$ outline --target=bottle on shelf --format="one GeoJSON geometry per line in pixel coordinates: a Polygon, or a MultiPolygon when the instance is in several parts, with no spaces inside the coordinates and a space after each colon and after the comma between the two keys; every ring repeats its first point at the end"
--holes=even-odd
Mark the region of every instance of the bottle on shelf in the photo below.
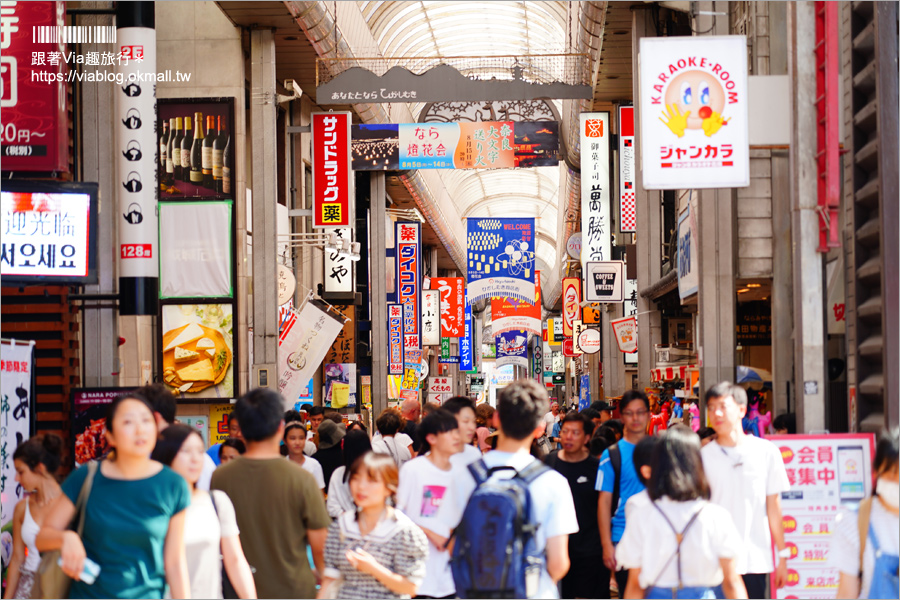
{"type": "Polygon", "coordinates": [[[232,151],[231,144],[231,138],[229,134],[223,151],[222,170],[223,174],[222,181],[222,188],[221,192],[224,194],[232,194],[232,173],[230,168],[232,151]]]}
{"type": "Polygon", "coordinates": [[[168,142],[171,132],[169,121],[164,120],[162,124],[162,134],[159,139],[159,151],[158,158],[159,162],[158,169],[159,174],[158,181],[162,184],[164,184],[166,179],[167,159],[167,154],[168,142]]]}
{"type": "Polygon", "coordinates": [[[213,177],[216,192],[223,193],[223,169],[224,163],[223,155],[225,147],[230,137],[227,131],[226,124],[224,117],[218,116],[218,135],[213,143],[212,152],[213,177]]]}
{"type": "Polygon", "coordinates": [[[171,187],[175,185],[176,180],[181,180],[181,143],[183,139],[182,122],[182,118],[178,117],[170,120],[170,127],[172,132],[167,149],[167,171],[168,183],[171,187]]]}
{"type": "Polygon", "coordinates": [[[191,117],[187,115],[184,119],[185,134],[181,142],[181,150],[180,155],[182,168],[180,181],[190,182],[191,156],[191,149],[194,137],[193,134],[191,117]]]}
{"type": "Polygon", "coordinates": [[[202,150],[202,186],[210,190],[215,190],[213,171],[213,147],[218,135],[215,125],[215,117],[211,115],[206,116],[207,124],[207,130],[203,141],[202,150]]]}
{"type": "Polygon", "coordinates": [[[203,182],[202,162],[204,134],[203,125],[203,117],[201,112],[194,112],[195,116],[194,120],[196,131],[195,131],[190,154],[190,162],[191,166],[190,173],[190,182],[194,185],[201,186],[203,182]]]}

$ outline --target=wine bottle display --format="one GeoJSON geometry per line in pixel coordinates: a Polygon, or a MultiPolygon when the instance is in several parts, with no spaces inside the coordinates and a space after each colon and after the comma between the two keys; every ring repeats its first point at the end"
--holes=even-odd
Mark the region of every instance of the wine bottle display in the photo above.
{"type": "Polygon", "coordinates": [[[230,166],[231,162],[231,139],[229,134],[223,152],[223,156],[222,169],[223,173],[222,182],[222,193],[227,194],[231,194],[232,180],[232,175],[230,166]]]}
{"type": "Polygon", "coordinates": [[[202,185],[203,181],[202,163],[203,153],[204,132],[203,127],[203,117],[201,112],[196,112],[194,121],[196,129],[190,152],[190,182],[195,185],[202,185]]]}
{"type": "Polygon", "coordinates": [[[202,150],[202,186],[210,190],[215,189],[213,174],[213,146],[217,137],[217,131],[215,128],[215,117],[210,115],[206,117],[207,121],[207,128],[206,135],[203,141],[202,150]]]}
{"type": "Polygon", "coordinates": [[[191,149],[193,142],[193,134],[191,117],[184,117],[185,121],[185,133],[181,143],[181,159],[182,171],[180,180],[186,182],[190,181],[191,157],[191,149]]]}
{"type": "Polygon", "coordinates": [[[168,122],[168,134],[166,143],[164,148],[165,152],[163,179],[163,183],[167,186],[172,186],[174,182],[174,166],[173,159],[171,154],[172,150],[172,146],[177,133],[176,128],[176,118],[170,118],[168,122]]]}
{"type": "Polygon", "coordinates": [[[166,161],[168,141],[170,134],[170,126],[168,121],[164,121],[162,125],[162,134],[159,139],[159,152],[158,156],[159,162],[159,171],[160,175],[159,180],[163,182],[166,171],[166,161]]]}
{"type": "Polygon", "coordinates": [[[229,136],[225,126],[225,122],[223,116],[218,116],[218,134],[213,143],[212,150],[212,157],[214,188],[218,193],[222,193],[223,175],[223,151],[229,136]]]}
{"type": "Polygon", "coordinates": [[[181,161],[181,143],[183,139],[182,120],[181,116],[174,119],[174,136],[170,136],[170,140],[167,152],[167,163],[171,161],[172,167],[172,175],[170,179],[170,185],[175,185],[176,180],[182,180],[181,161]]]}

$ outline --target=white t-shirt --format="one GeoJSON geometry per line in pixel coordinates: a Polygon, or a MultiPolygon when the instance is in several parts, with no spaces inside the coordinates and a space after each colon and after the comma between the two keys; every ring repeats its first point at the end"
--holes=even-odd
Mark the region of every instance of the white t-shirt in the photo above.
{"type": "Polygon", "coordinates": [[[303,453],[307,456],[311,456],[317,452],[317,448],[315,444],[308,438],[305,443],[303,453]]]}
{"type": "Polygon", "coordinates": [[[652,502],[646,489],[645,489],[640,492],[631,496],[627,501],[625,507],[625,511],[626,527],[628,521],[636,511],[648,506],[651,506],[652,502]]]}
{"type": "Polygon", "coordinates": [[[210,487],[211,478],[217,466],[215,462],[208,454],[204,453],[204,462],[202,471],[196,485],[198,489],[205,491],[209,491],[210,487]]]}
{"type": "MultiPolygon", "coordinates": [[[[529,487],[532,501],[531,512],[531,522],[540,524],[535,535],[535,542],[538,550],[544,552],[548,538],[575,533],[578,529],[578,523],[570,488],[566,479],[558,472],[551,469],[534,480],[529,487]]],[[[450,476],[452,482],[438,512],[438,518],[447,532],[455,528],[460,522],[468,500],[475,488],[475,481],[465,466],[454,465],[450,476]]],[[[524,469],[536,459],[523,449],[515,454],[494,450],[482,456],[487,467],[511,466],[518,470],[524,469]]],[[[544,568],[535,598],[559,598],[558,588],[544,568]]],[[[501,470],[492,477],[510,477],[513,473],[501,470]]]]}
{"type": "Polygon", "coordinates": [[[552,435],[552,430],[555,423],[559,421],[559,415],[555,415],[551,412],[547,412],[543,418],[546,425],[546,432],[545,432],[548,437],[552,435]]]}
{"type": "Polygon", "coordinates": [[[379,433],[375,434],[372,439],[372,452],[379,453],[387,454],[392,457],[399,467],[412,458],[409,447],[412,443],[411,438],[407,435],[399,432],[393,436],[384,437],[379,433]]]}
{"type": "Polygon", "coordinates": [[[481,459],[483,456],[482,452],[472,445],[466,444],[461,452],[452,455],[450,459],[453,466],[457,466],[465,467],[477,460],[481,459]]]}
{"type": "Polygon", "coordinates": [[[324,475],[322,467],[319,461],[309,456],[306,456],[302,465],[300,465],[302,468],[313,476],[320,490],[324,490],[325,486],[324,475]]]}
{"type": "MultiPolygon", "coordinates": [[[[858,512],[849,510],[845,510],[837,515],[833,539],[830,548],[829,564],[841,572],[858,578],[859,575],[859,556],[860,540],[858,528],[858,512]]],[[[900,554],[900,518],[888,512],[876,498],[872,503],[872,509],[870,515],[870,524],[877,537],[879,547],[883,553],[895,555],[900,554]]],[[[870,535],[866,542],[863,560],[862,579],[859,598],[868,598],[875,558],[872,540],[870,535]]]]}
{"type": "MultiPolygon", "coordinates": [[[[450,477],[453,467],[445,471],[437,467],[425,456],[420,456],[409,461],[400,468],[398,490],[396,496],[396,507],[404,513],[416,524],[446,537],[450,533],[437,518],[439,508],[451,482],[450,477]]],[[[417,591],[418,595],[437,597],[444,597],[455,593],[455,587],[449,564],[450,555],[448,551],[437,547],[429,539],[425,578],[417,591]]]]}
{"type": "MultiPolygon", "coordinates": [[[[681,548],[682,585],[689,587],[712,587],[721,584],[724,578],[719,559],[724,558],[734,558],[741,553],[742,541],[726,510],[722,507],[702,500],[675,502],[664,496],[657,504],[680,534],[692,516],[703,506],[702,511],[685,534],[681,548]]],[[[676,535],[657,508],[651,502],[635,509],[634,518],[627,518],[624,534],[616,548],[616,561],[626,569],[640,568],[640,588],[655,586],[670,588],[679,586],[676,535]]]]}
{"type": "Polygon", "coordinates": [[[209,494],[199,494],[193,498],[186,512],[184,528],[184,541],[192,598],[222,598],[222,563],[220,551],[221,538],[238,537],[239,533],[233,505],[226,493],[215,489],[215,508],[209,494]]]}
{"type": "Polygon", "coordinates": [[[771,441],[744,434],[741,443],[734,447],[722,447],[715,441],[702,448],[701,453],[705,473],[711,489],[711,501],[723,507],[730,513],[743,542],[743,552],[737,556],[736,569],[738,574],[771,573],[774,569],[766,501],[768,495],[779,494],[791,488],[780,452],[771,441]]]}
{"type": "Polygon", "coordinates": [[[343,477],[347,467],[340,466],[333,472],[329,482],[326,506],[328,512],[331,517],[335,518],[348,511],[356,511],[356,506],[349,489],[349,482],[344,482],[343,477]]]}

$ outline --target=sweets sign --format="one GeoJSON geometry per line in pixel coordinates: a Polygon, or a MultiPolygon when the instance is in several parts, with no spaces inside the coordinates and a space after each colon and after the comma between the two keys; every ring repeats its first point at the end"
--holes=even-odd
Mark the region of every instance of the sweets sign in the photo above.
{"type": "Polygon", "coordinates": [[[668,189],[748,187],[749,181],[747,42],[745,36],[705,36],[673,38],[641,38],[640,43],[640,97],[641,133],[640,146],[644,189],[668,189]]]}

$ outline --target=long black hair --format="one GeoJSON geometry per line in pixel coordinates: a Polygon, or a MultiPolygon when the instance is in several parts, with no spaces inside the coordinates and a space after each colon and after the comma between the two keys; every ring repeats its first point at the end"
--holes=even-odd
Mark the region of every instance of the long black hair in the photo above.
{"type": "Polygon", "coordinates": [[[171,466],[175,458],[186,440],[191,434],[195,434],[202,439],[198,431],[188,425],[182,424],[174,424],[167,427],[160,433],[154,449],[151,455],[151,458],[167,466],[171,466]]]}
{"type": "Polygon", "coordinates": [[[18,446],[13,453],[13,460],[21,460],[31,471],[35,472],[39,464],[43,464],[48,475],[54,476],[60,466],[62,447],[62,440],[57,434],[48,433],[37,435],[32,437],[18,446]]]}
{"type": "Polygon", "coordinates": [[[889,471],[900,462],[900,451],[897,450],[900,445],[900,429],[895,427],[889,430],[883,430],[880,435],[876,446],[876,450],[873,465],[873,470],[876,475],[889,471]]]}
{"type": "Polygon", "coordinates": [[[675,501],[682,502],[698,499],[710,499],[710,489],[704,471],[700,451],[700,442],[698,437],[689,427],[682,425],[674,425],[664,433],[652,452],[651,475],[648,487],[648,494],[654,501],[666,496],[675,501]]]}
{"type": "Polygon", "coordinates": [[[357,459],[366,453],[372,450],[371,442],[368,436],[364,431],[358,430],[351,430],[343,437],[343,446],[342,450],[343,456],[343,465],[345,468],[343,479],[344,483],[349,481],[351,467],[357,459]]]}

